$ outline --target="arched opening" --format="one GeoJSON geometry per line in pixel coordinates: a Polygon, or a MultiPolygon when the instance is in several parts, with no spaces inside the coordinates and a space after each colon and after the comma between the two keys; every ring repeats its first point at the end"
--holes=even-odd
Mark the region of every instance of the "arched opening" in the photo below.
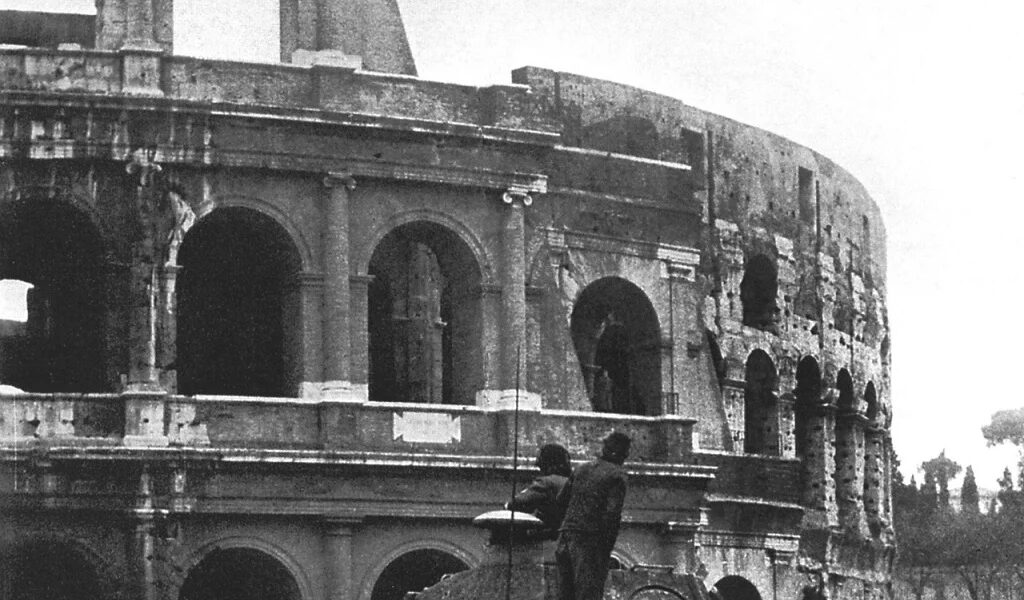
{"type": "Polygon", "coordinates": [[[744,412],[745,425],[744,450],[747,453],[779,455],[777,412],[777,400],[778,378],[775,366],[770,357],[763,350],[754,350],[747,359],[745,371],[744,412]]]}
{"type": "Polygon", "coordinates": [[[824,494],[822,489],[827,483],[824,458],[825,446],[825,431],[818,416],[817,427],[812,424],[822,400],[822,381],[818,362],[808,355],[799,362],[796,373],[795,404],[795,420],[794,431],[796,456],[801,460],[802,493],[804,505],[821,508],[823,504],[824,494]]]}
{"type": "Polygon", "coordinates": [[[640,288],[625,279],[608,277],[596,281],[587,286],[579,296],[571,316],[571,330],[574,344],[584,377],[585,386],[594,411],[624,414],[652,415],[661,413],[661,357],[660,330],[656,313],[650,301],[640,288]]]}
{"type": "Polygon", "coordinates": [[[857,436],[856,400],[854,395],[852,378],[846,369],[842,369],[837,373],[836,386],[839,393],[835,429],[834,479],[836,490],[836,499],[839,513],[840,523],[849,526],[856,505],[862,492],[858,482],[857,436]]]}
{"type": "Polygon", "coordinates": [[[777,326],[778,308],[776,302],[778,287],[777,267],[767,256],[759,254],[754,256],[747,261],[743,278],[740,285],[740,294],[743,310],[743,316],[742,321],[744,325],[765,330],[775,330],[777,326]]]}
{"type": "Polygon", "coordinates": [[[880,412],[874,383],[869,381],[864,390],[864,400],[866,408],[867,428],[865,435],[865,453],[863,466],[864,476],[862,496],[869,529],[874,537],[881,533],[882,523],[882,506],[884,499],[885,476],[884,471],[884,452],[883,439],[878,429],[880,412]]]}
{"type": "Polygon", "coordinates": [[[106,308],[106,288],[104,274],[103,245],[98,231],[87,216],[67,202],[42,196],[25,196],[0,209],[0,280],[7,280],[9,288],[18,287],[24,292],[22,308],[25,322],[0,326],[0,382],[31,392],[97,392],[106,390],[104,332],[106,308]]]}
{"type": "Polygon", "coordinates": [[[845,369],[841,369],[837,375],[836,386],[839,393],[837,409],[841,412],[853,412],[856,408],[856,400],[854,395],[852,378],[849,372],[845,369]]]}
{"type": "Polygon", "coordinates": [[[418,222],[400,226],[386,235],[375,249],[370,261],[369,272],[374,278],[369,289],[368,325],[369,335],[369,398],[376,401],[457,404],[473,404],[475,391],[482,388],[480,270],[470,248],[453,232],[437,224],[418,222]]]}
{"type": "Polygon", "coordinates": [[[470,568],[462,560],[446,552],[432,549],[420,549],[403,554],[390,563],[381,573],[373,587],[370,600],[402,600],[408,592],[418,592],[437,583],[446,575],[466,570],[470,568]]]}
{"type": "Polygon", "coordinates": [[[276,559],[262,551],[246,548],[230,548],[213,550],[188,572],[179,594],[179,600],[302,600],[299,586],[290,571],[276,559]]]}
{"type": "Polygon", "coordinates": [[[34,541],[16,548],[0,562],[0,588],[3,598],[11,600],[96,600],[105,597],[96,569],[81,553],[64,544],[54,544],[48,541],[34,541]]]}
{"type": "Polygon", "coordinates": [[[864,398],[866,409],[866,416],[868,421],[873,424],[876,422],[878,415],[878,404],[876,391],[873,382],[868,382],[865,388],[864,394],[864,398]]]}
{"type": "Polygon", "coordinates": [[[821,373],[817,361],[813,358],[808,356],[803,358],[798,365],[796,375],[797,384],[794,393],[796,401],[795,406],[795,438],[796,456],[805,458],[808,452],[814,445],[814,441],[810,436],[809,423],[815,408],[821,401],[821,373]]]}
{"type": "Polygon", "coordinates": [[[763,600],[756,587],[748,580],[740,576],[735,575],[731,575],[722,578],[717,582],[713,586],[722,600],[763,600]]]}
{"type": "Polygon", "coordinates": [[[286,231],[270,218],[250,209],[232,207],[216,209],[186,233],[178,257],[181,270],[177,282],[177,367],[179,391],[185,394],[209,394],[267,396],[295,395],[299,379],[300,335],[301,331],[298,278],[301,262],[297,251],[286,231]]]}

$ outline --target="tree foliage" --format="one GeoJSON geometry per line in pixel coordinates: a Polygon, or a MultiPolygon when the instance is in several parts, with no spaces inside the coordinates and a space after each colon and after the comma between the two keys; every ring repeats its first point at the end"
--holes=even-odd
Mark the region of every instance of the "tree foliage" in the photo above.
{"type": "Polygon", "coordinates": [[[968,466],[965,475],[961,490],[961,512],[965,514],[976,514],[980,512],[979,501],[979,492],[972,466],[968,466]]]}
{"type": "Polygon", "coordinates": [[[1024,447],[1024,408],[999,411],[992,415],[990,423],[982,428],[982,433],[989,445],[994,445],[1009,442],[1019,447],[1024,447]]]}
{"type": "Polygon", "coordinates": [[[1020,499],[1024,494],[1014,489],[1009,469],[1005,473],[1001,485],[999,510],[983,513],[978,510],[978,491],[972,467],[968,467],[962,491],[962,511],[956,512],[948,503],[948,484],[961,468],[943,454],[922,464],[924,482],[919,488],[912,477],[909,484],[904,484],[902,475],[893,475],[894,524],[898,541],[900,570],[918,598],[924,598],[926,587],[940,587],[943,576],[955,576],[972,600],[991,600],[999,590],[1018,592],[1024,588],[1024,503],[1020,499]]]}

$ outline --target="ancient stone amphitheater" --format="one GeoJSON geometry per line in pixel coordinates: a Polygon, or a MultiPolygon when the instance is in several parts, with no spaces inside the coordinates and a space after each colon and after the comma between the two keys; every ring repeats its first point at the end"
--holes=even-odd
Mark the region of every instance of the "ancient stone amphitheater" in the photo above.
{"type": "Polygon", "coordinates": [[[591,458],[605,433],[623,430],[634,439],[625,521],[613,561],[623,571],[662,564],[696,576],[726,600],[795,599],[812,592],[836,599],[890,598],[891,564],[889,337],[885,296],[885,232],[878,208],[856,180],[826,157],[771,133],[629,86],[530,66],[512,72],[512,83],[480,88],[418,79],[395,0],[280,0],[282,64],[213,61],[173,54],[172,0],[105,0],[94,18],[20,15],[30,26],[6,27],[0,53],[0,282],[27,315],[0,325],[0,594],[3,598],[393,600],[479,563],[487,550],[471,519],[509,498],[517,446],[519,483],[529,480],[531,459],[542,443],[562,442],[578,461],[591,458]]]}

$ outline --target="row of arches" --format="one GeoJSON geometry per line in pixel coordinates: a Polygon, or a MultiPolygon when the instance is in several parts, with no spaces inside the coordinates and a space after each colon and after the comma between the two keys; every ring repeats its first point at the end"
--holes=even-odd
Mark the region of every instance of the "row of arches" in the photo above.
{"type": "Polygon", "coordinates": [[[888,504],[888,454],[886,448],[887,413],[881,405],[874,382],[868,380],[860,394],[856,393],[851,373],[844,368],[838,371],[833,382],[827,387],[816,359],[807,355],[798,363],[795,374],[796,384],[791,393],[780,398],[778,371],[767,353],[759,349],[753,351],[746,360],[743,399],[743,449],[744,453],[783,456],[792,455],[803,461],[803,502],[808,505],[825,509],[834,502],[838,509],[838,520],[851,528],[860,528],[861,515],[867,518],[865,524],[875,536],[880,533],[888,504]]]}
{"type": "MultiPolygon", "coordinates": [[[[180,394],[292,396],[303,378],[303,323],[321,316],[303,303],[302,258],[288,231],[269,216],[249,208],[230,206],[214,209],[188,230],[168,272],[174,277],[175,350],[162,368],[175,370],[180,394]]],[[[96,226],[79,210],[58,198],[34,197],[7,202],[0,215],[0,280],[17,281],[28,287],[27,321],[18,335],[0,336],[4,349],[0,380],[30,392],[106,391],[125,359],[123,314],[116,311],[128,302],[124,271],[128,267],[111,260],[96,226]]],[[[458,404],[473,404],[475,393],[484,387],[484,301],[482,269],[477,254],[457,232],[434,222],[414,221],[395,226],[374,248],[368,262],[369,285],[366,292],[367,374],[370,400],[458,404]]],[[[595,411],[634,414],[657,414],[661,406],[660,324],[652,302],[637,285],[616,276],[594,281],[580,293],[571,315],[570,332],[588,397],[595,411]]]]}
{"type": "MultiPolygon", "coordinates": [[[[310,595],[298,573],[276,556],[262,549],[244,546],[213,547],[188,568],[177,566],[162,570],[159,555],[148,558],[160,575],[154,584],[163,590],[177,590],[176,594],[161,596],[183,600],[304,600],[310,595]]],[[[38,540],[21,544],[0,555],[0,597],[11,600],[97,600],[119,597],[117,577],[104,570],[97,559],[75,545],[52,540],[38,540]]],[[[381,569],[369,590],[369,600],[402,600],[408,592],[421,590],[438,582],[444,576],[468,569],[469,565],[461,558],[443,549],[417,548],[400,554],[381,569]]]]}
{"type": "MultiPolygon", "coordinates": [[[[153,583],[163,591],[161,596],[181,600],[304,600],[311,595],[295,568],[265,550],[247,546],[212,547],[189,568],[155,569],[164,576],[153,583]]],[[[22,544],[0,555],[0,596],[12,600],[98,600],[119,597],[117,576],[105,572],[94,558],[73,545],[52,540],[37,540],[22,544]]],[[[416,592],[433,585],[444,577],[471,568],[465,560],[443,549],[429,547],[409,550],[393,558],[379,572],[369,589],[369,600],[402,600],[410,592],[416,592]]],[[[761,595],[750,581],[738,575],[726,575],[713,584],[714,597],[724,600],[761,600],[761,595]]],[[[612,558],[612,569],[625,568],[616,558],[612,558]]],[[[159,562],[159,558],[150,556],[149,561],[159,562]]]]}

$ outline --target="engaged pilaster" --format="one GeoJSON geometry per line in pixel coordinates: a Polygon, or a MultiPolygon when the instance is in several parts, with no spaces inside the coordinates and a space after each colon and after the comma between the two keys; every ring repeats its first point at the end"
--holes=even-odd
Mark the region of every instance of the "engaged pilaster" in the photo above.
{"type": "Polygon", "coordinates": [[[476,404],[489,408],[512,408],[518,397],[519,409],[540,410],[540,395],[525,390],[526,358],[525,211],[525,207],[531,206],[533,199],[527,190],[512,187],[501,196],[505,205],[502,215],[502,238],[501,303],[499,389],[495,390],[481,390],[476,404]]]}
{"type": "Polygon", "coordinates": [[[349,256],[349,207],[350,195],[357,183],[349,173],[330,173],[324,179],[324,185],[330,191],[324,208],[323,251],[323,266],[324,278],[322,312],[323,358],[322,383],[320,393],[321,399],[335,401],[365,401],[366,395],[353,388],[351,378],[351,350],[352,346],[350,320],[351,298],[349,256]]]}
{"type": "Polygon", "coordinates": [[[335,599],[345,599],[354,598],[353,589],[353,561],[352,540],[355,527],[359,524],[359,519],[328,518],[324,524],[324,567],[326,575],[326,593],[325,597],[335,599]]]}

